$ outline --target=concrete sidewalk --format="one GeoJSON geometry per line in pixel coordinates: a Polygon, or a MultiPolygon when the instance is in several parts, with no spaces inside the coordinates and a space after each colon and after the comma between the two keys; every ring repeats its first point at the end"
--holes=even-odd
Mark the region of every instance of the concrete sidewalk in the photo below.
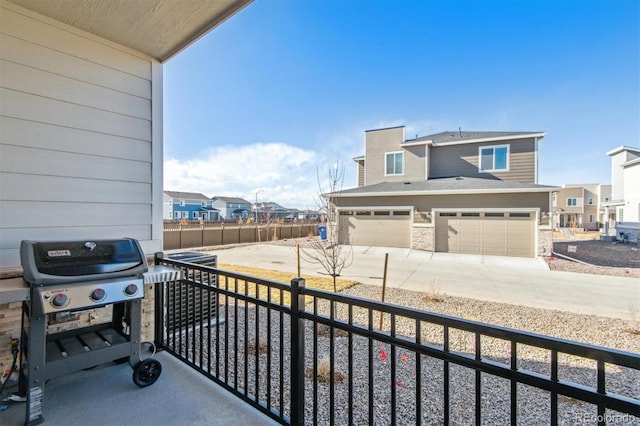
{"type": "MultiPolygon", "coordinates": [[[[544,259],[511,258],[507,257],[435,253],[408,249],[353,246],[354,259],[352,265],[342,271],[341,277],[367,284],[382,285],[385,254],[389,254],[387,277],[387,286],[391,287],[424,292],[437,291],[448,295],[483,300],[618,318],[628,319],[633,306],[640,309],[640,280],[632,278],[550,271],[544,259]]],[[[224,263],[297,273],[295,247],[259,244],[216,249],[210,252],[217,254],[219,263],[224,263]]],[[[304,260],[301,254],[301,275],[327,275],[322,267],[304,260]]]]}

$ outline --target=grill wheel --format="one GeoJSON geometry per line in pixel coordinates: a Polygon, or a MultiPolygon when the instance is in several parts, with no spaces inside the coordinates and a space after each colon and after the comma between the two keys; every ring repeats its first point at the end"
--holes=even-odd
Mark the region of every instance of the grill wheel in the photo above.
{"type": "Polygon", "coordinates": [[[134,383],[140,387],[145,387],[153,384],[159,377],[162,371],[162,367],[159,361],[149,358],[137,364],[133,371],[133,379],[134,383]]]}

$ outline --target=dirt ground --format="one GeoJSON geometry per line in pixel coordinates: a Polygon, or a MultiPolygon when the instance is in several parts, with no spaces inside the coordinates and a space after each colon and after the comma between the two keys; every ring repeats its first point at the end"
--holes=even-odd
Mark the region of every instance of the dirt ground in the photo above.
{"type": "Polygon", "coordinates": [[[579,241],[572,241],[554,242],[554,252],[560,255],[566,256],[579,261],[588,263],[588,265],[565,259],[560,256],[553,256],[547,260],[551,270],[557,270],[617,276],[640,277],[640,249],[637,244],[626,244],[596,240],[581,240],[579,241]]]}

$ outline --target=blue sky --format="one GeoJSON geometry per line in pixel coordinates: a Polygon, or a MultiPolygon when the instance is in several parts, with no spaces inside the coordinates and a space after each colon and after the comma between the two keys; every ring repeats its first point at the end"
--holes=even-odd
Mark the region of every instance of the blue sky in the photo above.
{"type": "Polygon", "coordinates": [[[363,154],[364,130],[405,124],[407,137],[422,136],[447,130],[504,131],[547,131],[539,146],[539,184],[560,185],[570,183],[610,183],[610,161],[605,152],[621,145],[640,146],[640,2],[636,0],[467,1],[331,1],[257,0],[164,65],[164,115],[165,189],[241,197],[253,201],[274,201],[287,207],[317,209],[318,175],[324,188],[330,166],[338,161],[345,165],[344,188],[356,186],[354,157],[363,154]]]}

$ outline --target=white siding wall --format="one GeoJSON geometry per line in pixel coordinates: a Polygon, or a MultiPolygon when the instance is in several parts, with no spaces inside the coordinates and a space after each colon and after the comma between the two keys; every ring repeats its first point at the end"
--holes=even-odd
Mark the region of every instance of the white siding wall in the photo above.
{"type": "Polygon", "coordinates": [[[624,209],[624,222],[636,222],[640,223],[640,185],[637,184],[640,182],[640,164],[633,164],[635,165],[624,167],[624,179],[625,183],[624,190],[625,190],[624,197],[625,204],[624,209]]]}
{"type": "Polygon", "coordinates": [[[148,254],[161,249],[162,177],[161,65],[143,55],[7,3],[0,3],[0,269],[20,265],[18,249],[21,240],[105,238],[133,237],[139,239],[148,254]]]}

